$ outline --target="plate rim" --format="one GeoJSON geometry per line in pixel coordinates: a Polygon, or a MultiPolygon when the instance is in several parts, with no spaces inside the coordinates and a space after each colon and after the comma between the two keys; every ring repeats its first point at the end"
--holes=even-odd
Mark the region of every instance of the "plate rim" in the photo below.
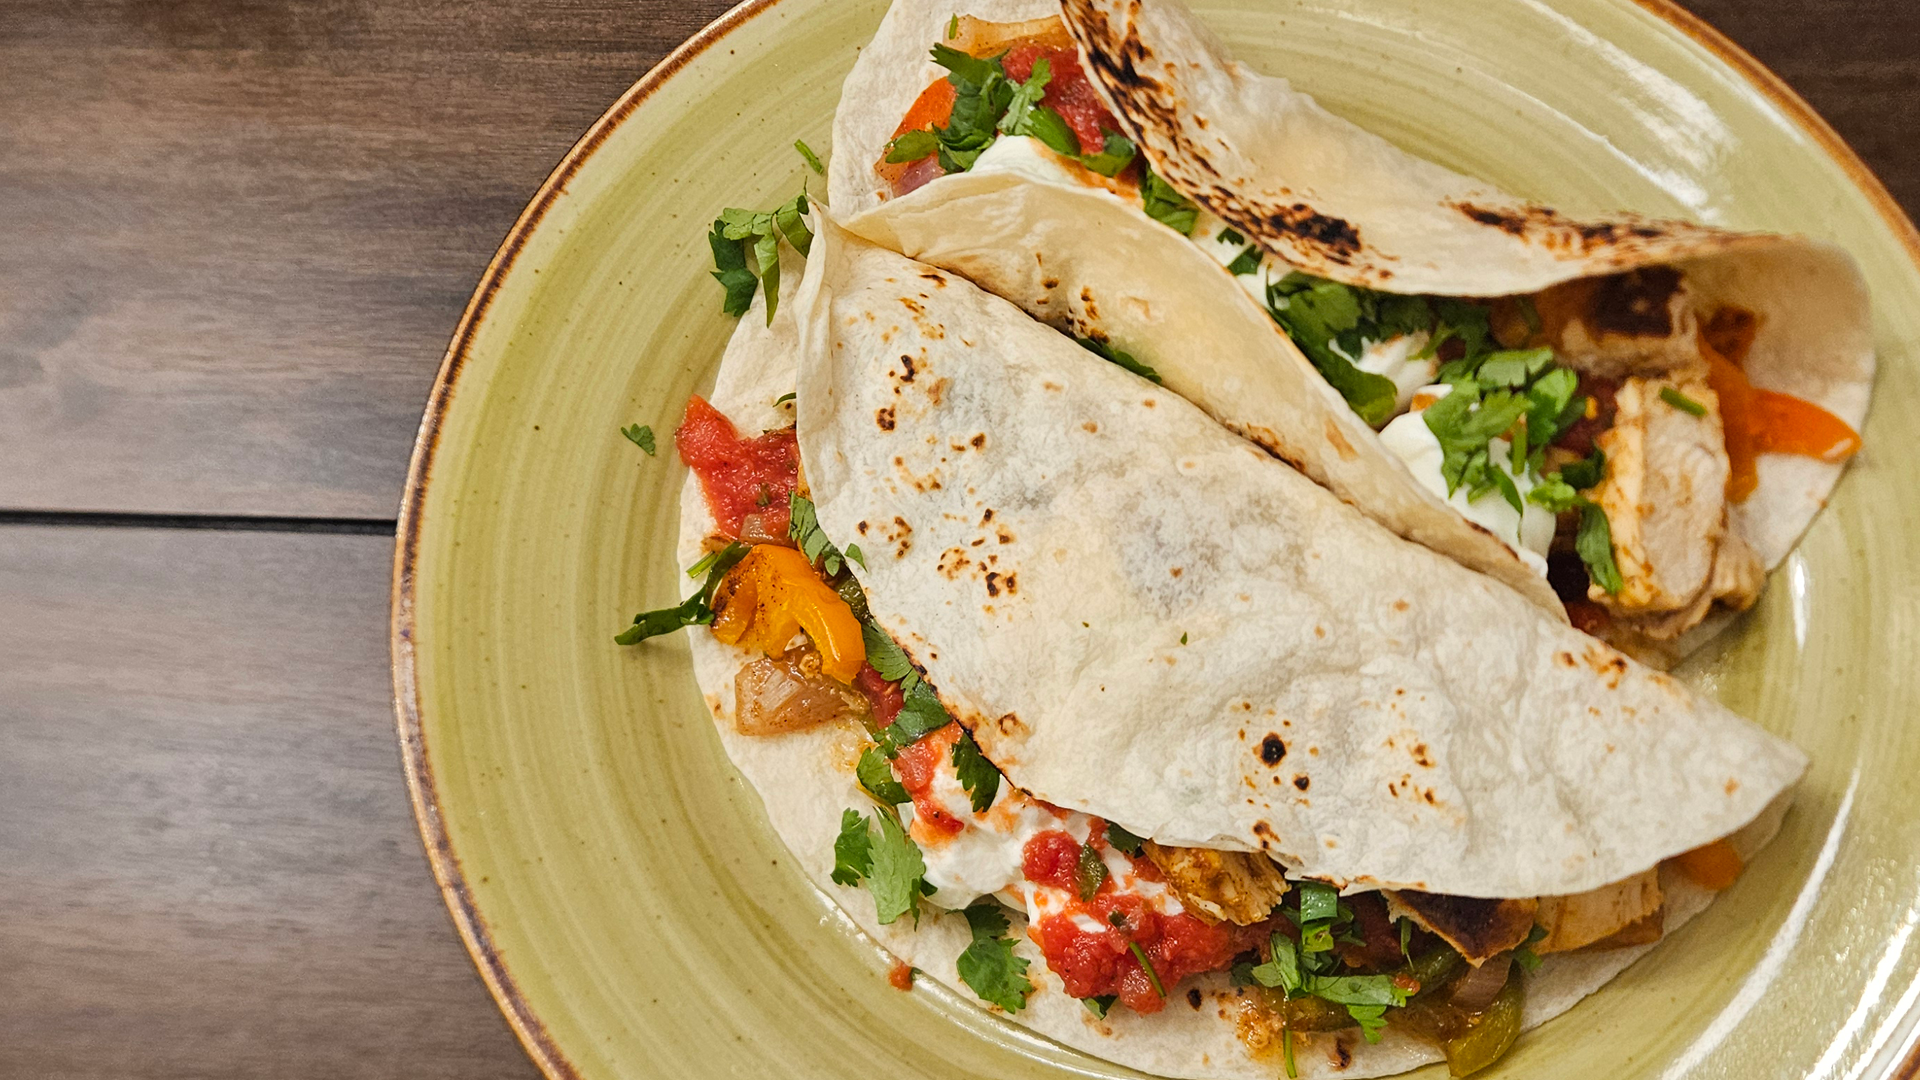
{"type": "MultiPolygon", "coordinates": [[[[567,184],[616,129],[693,60],[782,0],[742,0],[683,42],[627,88],[567,151],[515,220],[481,276],[458,321],[437,370],[413,445],[399,509],[390,593],[389,639],[395,717],[409,799],[431,872],[472,962],[526,1054],[549,1080],[583,1080],[528,1002],[496,946],[473,898],[444,822],[425,741],[415,663],[415,571],[425,501],[445,417],[474,339],[517,258],[567,184]]],[[[1641,9],[1670,26],[1725,65],[1772,104],[1823,152],[1864,196],[1920,272],[1920,231],[1873,171],[1818,112],[1783,79],[1716,28],[1674,0],[1614,0],[1641,9]]],[[[1920,1080],[1920,1026],[1916,1027],[1910,1052],[1883,1080],[1920,1080]]]]}

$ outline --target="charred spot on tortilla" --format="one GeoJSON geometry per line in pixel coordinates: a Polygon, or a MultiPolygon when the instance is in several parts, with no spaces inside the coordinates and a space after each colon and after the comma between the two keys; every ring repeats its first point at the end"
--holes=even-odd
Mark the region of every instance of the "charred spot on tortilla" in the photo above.
{"type": "Polygon", "coordinates": [[[947,284],[945,276],[936,270],[929,269],[922,272],[919,276],[923,279],[933,282],[935,286],[944,288],[947,284]]]}
{"type": "Polygon", "coordinates": [[[887,406],[876,411],[876,423],[881,431],[893,431],[896,425],[895,408],[891,406],[887,406]]]}
{"type": "Polygon", "coordinates": [[[1278,734],[1269,732],[1262,741],[1259,750],[1259,756],[1264,763],[1270,766],[1278,765],[1286,753],[1286,747],[1278,734]]]}
{"type": "Polygon", "coordinates": [[[1329,442],[1343,461],[1353,461],[1358,457],[1358,453],[1341,431],[1333,419],[1329,418],[1325,425],[1325,434],[1329,442]]]}
{"type": "Polygon", "coordinates": [[[1523,944],[1531,933],[1539,903],[1536,898],[1516,899],[1485,899],[1434,894],[1411,890],[1388,890],[1387,899],[1412,913],[1415,921],[1455,948],[1465,958],[1476,966],[1487,959],[1523,944]]]}
{"type": "Polygon", "coordinates": [[[1293,779],[1293,785],[1299,790],[1304,792],[1308,790],[1310,786],[1310,777],[1304,775],[1296,775],[1293,779]]]}
{"type": "Polygon", "coordinates": [[[913,358],[908,354],[902,354],[899,358],[905,373],[897,378],[903,383],[911,383],[917,374],[913,358]]]}
{"type": "Polygon", "coordinates": [[[1191,1008],[1195,1011],[1199,1011],[1202,1007],[1204,999],[1201,990],[1196,987],[1188,990],[1186,997],[1191,1008]]]}

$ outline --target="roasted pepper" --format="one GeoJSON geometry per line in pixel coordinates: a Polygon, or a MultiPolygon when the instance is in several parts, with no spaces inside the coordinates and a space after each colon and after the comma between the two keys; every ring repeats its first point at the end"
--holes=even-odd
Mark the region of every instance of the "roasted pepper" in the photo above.
{"type": "Polygon", "coordinates": [[[1443,1048],[1451,1076],[1465,1077],[1492,1064],[1505,1054],[1519,1034],[1524,1010],[1524,997],[1521,974],[1514,970],[1498,994],[1467,1031],[1446,1041],[1443,1048]]]}
{"type": "Polygon", "coordinates": [[[821,673],[844,683],[851,683],[866,659],[861,625],[845,599],[819,577],[811,562],[799,550],[765,543],[754,547],[723,579],[714,595],[712,632],[720,641],[758,650],[774,657],[781,657],[795,634],[804,630],[821,655],[821,673]]]}
{"type": "Polygon", "coordinates": [[[1702,887],[1714,891],[1719,891],[1731,886],[1743,870],[1742,860],[1730,842],[1723,838],[1676,856],[1673,861],[1683,874],[1702,887]]]}

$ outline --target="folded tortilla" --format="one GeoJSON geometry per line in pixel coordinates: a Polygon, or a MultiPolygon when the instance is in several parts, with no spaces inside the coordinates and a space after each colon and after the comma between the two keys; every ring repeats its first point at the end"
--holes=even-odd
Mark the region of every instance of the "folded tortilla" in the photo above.
{"type": "MultiPolygon", "coordinates": [[[[1680,268],[1702,313],[1727,304],[1759,314],[1759,330],[1744,367],[1753,384],[1811,401],[1858,429],[1866,411],[1874,364],[1867,292],[1853,260],[1829,243],[1618,215],[1588,222],[1568,218],[1412,156],[1323,109],[1283,79],[1261,75],[1234,61],[1176,0],[1069,0],[1064,5],[1030,0],[898,0],[847,80],[836,122],[831,202],[855,233],[926,262],[954,270],[1057,327],[1123,347],[1157,370],[1168,387],[1395,532],[1504,582],[1549,612],[1563,612],[1554,592],[1505,539],[1470,521],[1422,485],[1222,267],[1195,244],[1142,213],[1137,202],[1098,186],[1006,172],[953,174],[896,199],[873,169],[915,93],[944,72],[925,57],[953,12],[1002,23],[1064,13],[1096,89],[1156,171],[1190,199],[1275,255],[1316,276],[1384,291],[1484,297],[1531,293],[1568,280],[1664,264],[1680,268]]],[[[1769,569],[1784,558],[1826,499],[1843,466],[1769,453],[1760,457],[1758,489],[1729,508],[1729,527],[1769,569]]],[[[1673,643],[1640,642],[1642,657],[1667,665],[1731,621],[1717,616],[1673,643]]]]}
{"type": "MultiPolygon", "coordinates": [[[[1744,856],[1769,839],[1805,761],[1798,751],[1670,679],[1616,655],[1498,585],[1391,533],[1223,429],[1190,404],[1111,365],[959,278],[851,238],[823,220],[802,285],[769,328],[755,305],[730,346],[710,400],[748,431],[787,423],[777,399],[795,390],[801,455],[823,529],[839,544],[861,543],[870,608],[1014,785],[1048,802],[1097,814],[1164,843],[1266,852],[1296,873],[1344,884],[1492,896],[1566,895],[1628,877],[1688,848],[1731,833],[1744,856]],[[1276,761],[1260,752],[1270,734],[1286,746],[1276,761]]],[[[783,736],[740,736],[733,726],[733,676],[754,657],[693,628],[695,670],[730,756],[764,800],[772,823],[811,878],[880,944],[972,1001],[953,966],[969,935],[957,917],[878,925],[866,894],[830,883],[840,810],[866,805],[851,772],[863,734],[835,725],[783,736]]],[[[1014,920],[1037,990],[1013,1020],[1062,1042],[1127,1066],[1175,1077],[1271,1077],[1277,1064],[1252,1057],[1234,1035],[1236,993],[1219,975],[1196,980],[1204,1007],[1095,1019],[1064,991],[1014,920]]],[[[1316,1037],[1299,1058],[1302,1076],[1385,1076],[1438,1058],[1437,1050],[1390,1028],[1382,1044],[1362,1044],[1354,1031],[1316,1037]]],[[[1551,956],[1528,983],[1527,1027],[1562,1012],[1646,951],[1642,947],[1551,956]]],[[[696,479],[683,491],[680,557],[692,563],[713,527],[696,479]]],[[[1669,932],[1703,907],[1712,895],[1663,871],[1669,932]]]]}

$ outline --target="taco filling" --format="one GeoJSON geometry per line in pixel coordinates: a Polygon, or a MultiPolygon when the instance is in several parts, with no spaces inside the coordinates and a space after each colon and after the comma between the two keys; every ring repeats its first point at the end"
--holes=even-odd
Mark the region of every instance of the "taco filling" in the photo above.
{"type": "MultiPolygon", "coordinates": [[[[688,575],[704,583],[684,605],[641,615],[618,640],[629,645],[689,625],[707,625],[716,639],[754,655],[735,675],[733,727],[741,735],[767,739],[837,725],[859,734],[849,766],[868,805],[842,808],[832,881],[869,892],[880,924],[952,915],[964,919],[973,938],[951,973],[989,1005],[1018,1014],[1036,988],[1014,946],[1014,919],[1066,991],[1099,1021],[1118,1008],[1148,1017],[1174,1004],[1201,1009],[1200,977],[1224,973],[1231,989],[1219,997],[1249,1053],[1297,1075],[1296,1055],[1311,1048],[1339,1059],[1354,1039],[1373,1044],[1390,1028],[1433,1045],[1461,1077],[1504,1055],[1521,1030],[1527,975],[1552,953],[1644,946],[1662,937],[1664,904],[1658,868],[1583,895],[1490,901],[1401,890],[1340,890],[1320,881],[1287,878],[1280,864],[1260,853],[1158,844],[1095,816],[1052,805],[1015,789],[941,703],[920,670],[870,616],[857,574],[868,558],[856,542],[839,550],[819,530],[791,425],[748,437],[706,400],[691,398],[673,441],[702,491],[713,529],[688,575]]],[[[1662,867],[1708,889],[1725,889],[1741,872],[1740,858],[1726,840],[1666,861],[1662,867]]],[[[912,541],[898,525],[873,528],[860,538],[877,552],[912,541]]],[[[1260,752],[1277,760],[1286,751],[1276,738],[1260,752]]]]}
{"type": "MultiPolygon", "coordinates": [[[[1751,385],[1742,369],[1760,318],[1739,306],[1697,304],[1682,270],[1664,265],[1573,281],[1531,294],[1492,299],[1388,293],[1308,275],[1192,202],[1154,172],[1090,83],[1077,49],[1059,17],[1002,24],[956,15],[930,53],[948,75],[929,84],[906,112],[873,169],[887,193],[900,198],[952,173],[1010,173],[1042,183],[1106,189],[1192,241],[1229,272],[1420,485],[1477,528],[1492,534],[1553,587],[1575,624],[1628,649],[1672,641],[1719,609],[1742,611],[1755,602],[1768,569],[1727,513],[1754,493],[1761,454],[1799,455],[1835,465],[1861,445],[1851,426],[1812,402],[1751,385]]],[[[1152,379],[1154,357],[1132,355],[1096,332],[1086,345],[1152,379]]]]}

